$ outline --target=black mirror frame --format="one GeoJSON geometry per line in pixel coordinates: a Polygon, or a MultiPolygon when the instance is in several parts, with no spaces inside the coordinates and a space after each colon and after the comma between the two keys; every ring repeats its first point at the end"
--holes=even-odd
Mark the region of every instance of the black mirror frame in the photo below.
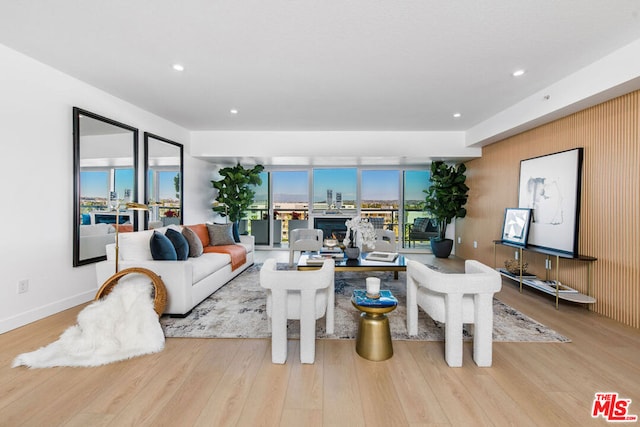
{"type": "MultiPolygon", "coordinates": [[[[184,149],[183,144],[164,138],[149,132],[144,132],[144,203],[148,205],[149,203],[149,184],[148,180],[149,166],[149,137],[165,143],[173,145],[179,148],[180,152],[179,156],[180,158],[179,172],[180,176],[180,207],[179,205],[180,213],[180,225],[184,225],[184,211],[183,207],[184,189],[184,149]]],[[[148,229],[149,224],[149,213],[147,210],[144,217],[144,230],[148,229]]]]}
{"type": "MultiPolygon", "coordinates": [[[[132,200],[137,200],[138,188],[138,129],[133,127],[99,115],[77,107],[73,107],[73,171],[74,175],[73,220],[73,266],[76,267],[106,260],[106,255],[80,260],[80,222],[81,218],[80,199],[81,195],[80,176],[80,119],[82,115],[115,126],[131,131],[133,135],[133,158],[134,180],[132,200]]],[[[134,214],[134,230],[138,230],[138,217],[134,214]]]]}

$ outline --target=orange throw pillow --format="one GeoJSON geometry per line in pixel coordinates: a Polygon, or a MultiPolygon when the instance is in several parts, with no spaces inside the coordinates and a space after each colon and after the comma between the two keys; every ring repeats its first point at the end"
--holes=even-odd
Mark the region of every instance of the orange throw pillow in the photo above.
{"type": "Polygon", "coordinates": [[[189,225],[185,226],[187,227],[196,233],[196,234],[200,239],[202,243],[203,247],[209,246],[210,242],[209,233],[206,224],[197,224],[195,225],[189,225]]]}
{"type": "Polygon", "coordinates": [[[133,224],[124,224],[116,225],[118,224],[113,224],[114,227],[117,228],[118,232],[120,233],[129,232],[133,232],[133,224]]]}

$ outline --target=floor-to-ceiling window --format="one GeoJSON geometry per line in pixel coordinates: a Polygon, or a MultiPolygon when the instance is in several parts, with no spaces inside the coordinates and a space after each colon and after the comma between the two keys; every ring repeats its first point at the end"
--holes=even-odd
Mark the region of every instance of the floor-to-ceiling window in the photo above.
{"type": "Polygon", "coordinates": [[[393,230],[398,237],[398,211],[400,204],[400,170],[362,170],[361,175],[360,208],[361,216],[369,218],[376,228],[393,230]]]}
{"type": "MultiPolygon", "coordinates": [[[[385,168],[381,169],[368,169],[352,167],[344,168],[311,168],[303,170],[274,170],[262,173],[262,185],[255,187],[256,195],[254,203],[246,213],[248,224],[244,231],[256,236],[256,244],[277,247],[287,247],[289,231],[294,228],[308,228],[314,226],[308,222],[311,216],[319,217],[328,213],[349,216],[359,215],[370,218],[377,228],[384,228],[393,230],[404,248],[408,248],[408,228],[416,218],[428,216],[423,210],[425,197],[424,190],[429,186],[429,171],[425,169],[411,170],[385,168]]],[[[428,247],[428,241],[413,242],[412,248],[424,249],[428,247]]]]}
{"type": "Polygon", "coordinates": [[[241,220],[240,229],[240,233],[247,232],[255,237],[255,243],[259,245],[270,245],[269,238],[271,227],[271,223],[269,213],[269,173],[265,171],[260,173],[262,184],[253,187],[255,194],[253,203],[248,210],[245,211],[245,218],[246,222],[241,220]]]}
{"type": "Polygon", "coordinates": [[[83,184],[83,200],[81,200],[81,210],[86,210],[89,206],[91,211],[98,209],[105,210],[115,209],[119,201],[123,201],[127,202],[132,201],[133,194],[132,190],[134,186],[134,170],[130,168],[109,168],[107,169],[97,168],[93,170],[83,170],[81,173],[81,181],[83,184]]]}
{"type": "Polygon", "coordinates": [[[134,177],[135,172],[133,168],[117,168],[113,170],[114,175],[113,182],[113,188],[116,192],[118,196],[118,199],[123,200],[126,202],[131,202],[133,197],[134,177]]]}
{"type": "Polygon", "coordinates": [[[308,228],[309,208],[309,172],[306,170],[298,171],[275,171],[271,172],[271,178],[272,184],[271,195],[274,221],[273,222],[274,236],[273,241],[274,245],[284,242],[288,242],[289,231],[296,228],[308,228]]]}
{"type": "Polygon", "coordinates": [[[83,170],[80,174],[80,181],[83,186],[81,194],[82,196],[80,203],[80,207],[81,213],[85,213],[98,210],[108,210],[116,205],[109,206],[109,197],[111,189],[110,180],[111,175],[109,170],[93,170],[89,171],[83,170]]]}
{"type": "Polygon", "coordinates": [[[353,210],[357,209],[357,168],[315,168],[313,171],[313,211],[336,210],[353,210]]]}
{"type": "MultiPolygon", "coordinates": [[[[427,189],[430,183],[430,172],[427,170],[406,170],[404,173],[404,185],[403,224],[403,237],[404,247],[409,247],[408,240],[409,226],[413,223],[416,218],[423,217],[427,217],[424,208],[426,194],[423,190],[427,189]]],[[[416,248],[422,248],[427,247],[427,241],[419,241],[414,243],[416,248]]]]}
{"type": "Polygon", "coordinates": [[[178,169],[172,168],[168,168],[155,167],[149,169],[147,178],[150,192],[149,203],[151,203],[149,221],[163,221],[165,225],[172,223],[179,223],[180,191],[180,174],[178,169]],[[174,222],[170,218],[176,219],[174,222]]]}

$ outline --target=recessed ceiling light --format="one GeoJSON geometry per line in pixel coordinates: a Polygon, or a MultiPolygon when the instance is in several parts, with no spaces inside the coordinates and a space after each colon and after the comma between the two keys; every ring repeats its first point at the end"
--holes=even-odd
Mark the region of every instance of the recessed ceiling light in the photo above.
{"type": "Polygon", "coordinates": [[[230,114],[236,115],[236,113],[237,115],[239,111],[236,109],[230,109],[230,114]]]}
{"type": "Polygon", "coordinates": [[[517,70],[512,73],[512,76],[517,77],[521,76],[525,74],[525,70],[519,69],[521,70],[517,70]]]}
{"type": "Polygon", "coordinates": [[[453,116],[455,118],[459,118],[461,117],[461,113],[454,113],[453,116]]]}
{"type": "Polygon", "coordinates": [[[177,71],[184,71],[184,66],[180,64],[176,64],[178,63],[174,64],[173,64],[172,68],[177,71]]]}

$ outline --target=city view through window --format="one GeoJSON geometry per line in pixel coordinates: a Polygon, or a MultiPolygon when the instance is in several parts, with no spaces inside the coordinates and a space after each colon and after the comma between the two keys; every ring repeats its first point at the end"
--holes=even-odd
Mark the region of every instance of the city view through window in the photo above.
{"type": "Polygon", "coordinates": [[[123,199],[127,201],[133,196],[134,180],[134,170],[130,168],[121,169],[117,168],[88,170],[86,167],[80,174],[81,190],[81,213],[84,213],[99,210],[107,210],[114,209],[115,205],[111,207],[109,202],[111,193],[115,192],[117,199],[123,199]]]}
{"type": "Polygon", "coordinates": [[[399,242],[405,242],[409,227],[417,217],[427,217],[423,210],[425,195],[424,191],[429,185],[429,170],[359,170],[355,168],[316,168],[308,170],[263,172],[263,183],[255,188],[256,194],[254,204],[246,213],[244,231],[256,236],[256,244],[279,246],[288,241],[288,231],[297,228],[310,228],[314,225],[308,223],[310,215],[337,214],[352,216],[359,214],[363,217],[374,218],[376,227],[393,230],[399,242]],[[271,227],[273,230],[273,239],[269,241],[271,227]]]}

